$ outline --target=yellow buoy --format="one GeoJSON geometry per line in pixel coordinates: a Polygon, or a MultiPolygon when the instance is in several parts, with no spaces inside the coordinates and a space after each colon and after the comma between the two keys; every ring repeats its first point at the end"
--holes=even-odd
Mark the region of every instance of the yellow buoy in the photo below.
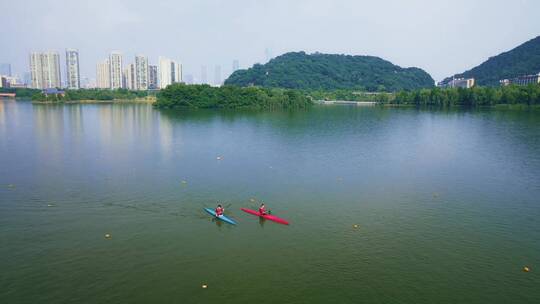
{"type": "Polygon", "coordinates": [[[222,158],[223,157],[219,156],[215,158],[218,160],[222,160],[222,158]]]}
{"type": "Polygon", "coordinates": [[[204,283],[201,287],[204,289],[206,289],[208,286],[205,284],[204,283]]]}
{"type": "Polygon", "coordinates": [[[357,224],[355,224],[354,223],[353,228],[359,228],[359,225],[357,224]]]}
{"type": "Polygon", "coordinates": [[[529,267],[525,266],[524,268],[523,266],[523,271],[525,272],[529,272],[530,271],[529,267]]]}
{"type": "Polygon", "coordinates": [[[188,182],[184,180],[181,181],[182,184],[186,184],[188,182]]]}
{"type": "Polygon", "coordinates": [[[106,235],[105,233],[105,237],[106,239],[110,239],[111,238],[111,234],[107,233],[106,235]]]}
{"type": "Polygon", "coordinates": [[[251,203],[252,202],[255,202],[255,199],[254,198],[250,198],[251,203]]]}

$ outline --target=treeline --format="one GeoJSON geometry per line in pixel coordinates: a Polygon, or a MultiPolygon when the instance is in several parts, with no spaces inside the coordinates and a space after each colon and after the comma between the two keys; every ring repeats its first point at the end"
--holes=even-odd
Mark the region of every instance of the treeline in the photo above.
{"type": "Polygon", "coordinates": [[[443,89],[439,88],[416,90],[418,91],[402,91],[396,94],[391,103],[396,104],[409,104],[423,106],[484,106],[490,106],[500,104],[515,104],[540,105],[540,85],[531,84],[527,86],[518,86],[514,85],[499,87],[474,87],[469,89],[459,88],[451,88],[443,89]]]}
{"type": "Polygon", "coordinates": [[[136,91],[124,89],[108,90],[110,89],[81,89],[77,90],[68,90],[64,91],[64,95],[54,94],[45,95],[43,92],[39,91],[35,93],[31,97],[33,101],[47,101],[56,102],[69,101],[92,100],[100,101],[115,100],[131,100],[140,98],[144,98],[149,95],[147,91],[136,91]]]}
{"type": "Polygon", "coordinates": [[[378,92],[367,92],[363,91],[346,89],[340,90],[304,90],[303,92],[314,100],[335,100],[358,101],[372,101],[376,102],[385,103],[391,100],[393,95],[392,93],[378,92]]]}
{"type": "Polygon", "coordinates": [[[197,85],[173,84],[162,90],[158,93],[155,106],[163,108],[248,108],[258,109],[305,108],[313,104],[311,99],[301,92],[296,90],[274,89],[255,87],[242,87],[232,86],[212,87],[208,85],[197,85]]]}
{"type": "Polygon", "coordinates": [[[6,88],[2,87],[1,89],[0,87],[0,93],[15,93],[17,98],[30,98],[37,93],[41,92],[42,91],[38,89],[24,88],[6,88]]]}

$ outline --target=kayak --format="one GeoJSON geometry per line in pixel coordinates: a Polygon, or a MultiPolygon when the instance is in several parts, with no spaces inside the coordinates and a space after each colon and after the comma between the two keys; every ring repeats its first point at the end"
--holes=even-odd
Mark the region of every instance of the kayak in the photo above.
{"type": "Polygon", "coordinates": [[[215,210],[214,210],[210,208],[204,208],[205,211],[216,218],[233,225],[235,225],[237,224],[233,219],[229,218],[228,217],[224,215],[216,216],[215,210]]]}
{"type": "Polygon", "coordinates": [[[286,225],[289,225],[289,222],[283,219],[273,215],[268,214],[264,214],[264,215],[257,211],[245,208],[241,208],[241,210],[247,213],[258,216],[265,219],[269,220],[286,225]]]}

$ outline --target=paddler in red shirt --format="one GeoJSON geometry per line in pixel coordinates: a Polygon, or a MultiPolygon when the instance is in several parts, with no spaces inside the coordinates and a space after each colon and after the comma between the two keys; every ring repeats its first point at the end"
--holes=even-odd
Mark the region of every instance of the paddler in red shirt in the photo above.
{"type": "Polygon", "coordinates": [[[224,212],[224,208],[220,205],[222,204],[218,204],[217,208],[215,210],[216,217],[223,215],[224,212]]]}
{"type": "Polygon", "coordinates": [[[266,215],[267,213],[266,208],[265,210],[265,205],[266,204],[262,203],[259,208],[259,213],[262,215],[266,215]]]}

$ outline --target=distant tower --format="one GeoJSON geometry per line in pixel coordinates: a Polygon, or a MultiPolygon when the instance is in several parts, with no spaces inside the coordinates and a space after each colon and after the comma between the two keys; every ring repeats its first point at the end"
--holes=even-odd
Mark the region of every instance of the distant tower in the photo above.
{"type": "Polygon", "coordinates": [[[173,83],[177,83],[182,82],[182,68],[181,64],[172,60],[168,58],[163,57],[159,57],[158,72],[158,76],[159,88],[163,89],[164,88],[173,83]]]}
{"type": "Polygon", "coordinates": [[[201,84],[206,84],[207,82],[207,68],[204,64],[202,67],[201,65],[201,69],[200,78],[201,84]]]}
{"type": "Polygon", "coordinates": [[[221,67],[220,65],[216,65],[215,67],[214,74],[214,84],[220,86],[222,82],[221,73],[221,67]]]}
{"type": "Polygon", "coordinates": [[[57,52],[53,52],[41,53],[34,52],[30,54],[30,68],[31,74],[32,88],[42,89],[49,88],[61,88],[60,63],[59,55],[57,52]]]}
{"type": "Polygon", "coordinates": [[[123,73],[123,88],[125,88],[131,90],[136,90],[138,89],[137,84],[137,77],[136,75],[137,73],[135,64],[128,64],[124,70],[123,73]]]}
{"type": "Polygon", "coordinates": [[[113,89],[117,89],[122,88],[122,80],[123,64],[122,55],[121,53],[117,51],[112,51],[109,57],[110,71],[110,88],[113,89]]]}
{"type": "Polygon", "coordinates": [[[148,68],[148,76],[149,74],[148,81],[148,88],[151,89],[157,89],[158,87],[158,66],[156,65],[149,65],[148,68]]]}
{"type": "Polygon", "coordinates": [[[148,78],[148,58],[144,56],[138,54],[135,58],[135,75],[134,79],[135,87],[134,89],[141,90],[147,90],[149,85],[148,78]]]}
{"type": "Polygon", "coordinates": [[[233,59],[232,67],[232,71],[233,73],[239,69],[239,60],[235,59],[234,61],[233,59]]]}
{"type": "Polygon", "coordinates": [[[171,77],[172,83],[181,83],[182,81],[182,67],[181,63],[180,63],[173,61],[171,63],[171,77]]]}
{"type": "Polygon", "coordinates": [[[97,64],[96,69],[96,87],[102,89],[109,88],[111,87],[110,80],[110,66],[109,61],[107,58],[106,60],[97,64]]]}
{"type": "Polygon", "coordinates": [[[79,89],[81,86],[80,82],[79,61],[79,55],[78,50],[74,49],[66,49],[66,65],[67,87],[69,89],[79,89]]]}

